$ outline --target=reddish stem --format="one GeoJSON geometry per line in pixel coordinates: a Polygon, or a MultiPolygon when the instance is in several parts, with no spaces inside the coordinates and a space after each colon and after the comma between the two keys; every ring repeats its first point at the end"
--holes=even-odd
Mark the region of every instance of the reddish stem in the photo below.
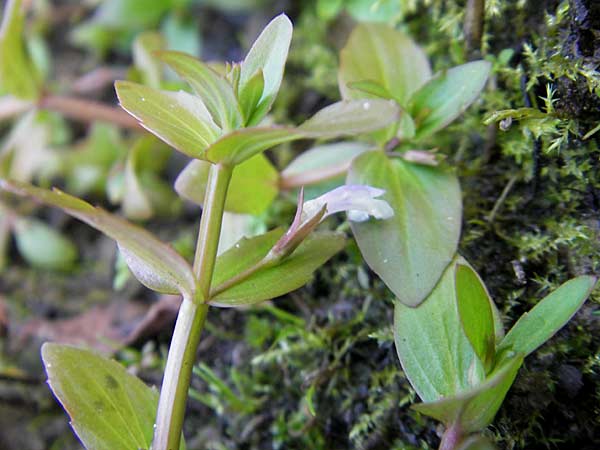
{"type": "Polygon", "coordinates": [[[455,422],[448,427],[445,431],[442,437],[441,444],[440,442],[439,450],[456,450],[456,449],[463,439],[463,434],[459,424],[455,422]]]}

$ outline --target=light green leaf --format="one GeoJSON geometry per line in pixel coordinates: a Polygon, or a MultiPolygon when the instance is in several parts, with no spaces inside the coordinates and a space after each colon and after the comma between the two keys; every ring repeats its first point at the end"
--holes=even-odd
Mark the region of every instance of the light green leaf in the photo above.
{"type": "Polygon", "coordinates": [[[250,78],[238,95],[238,98],[243,115],[246,119],[246,123],[254,122],[251,119],[257,107],[262,95],[264,88],[264,76],[262,70],[259,69],[254,76],[250,78]]]}
{"type": "Polygon", "coordinates": [[[29,100],[37,98],[40,88],[40,80],[24,44],[23,28],[25,17],[25,11],[21,0],[8,0],[5,4],[2,22],[0,26],[0,84],[5,92],[12,94],[16,97],[29,100]]]}
{"type": "MultiPolygon", "coordinates": [[[[267,158],[262,154],[258,154],[234,167],[225,205],[225,209],[230,212],[259,215],[270,205],[278,193],[278,172],[267,158]]],[[[175,189],[182,197],[201,205],[203,202],[211,163],[205,161],[195,160],[189,163],[180,174],[175,183],[175,189]]]]}
{"type": "MultiPolygon", "coordinates": [[[[257,71],[262,70],[264,77],[264,89],[258,107],[266,114],[270,108],[279,90],[291,41],[293,29],[292,23],[286,15],[282,14],[272,20],[264,29],[255,42],[241,65],[239,84],[239,92],[243,92],[246,86],[255,75],[257,71]]],[[[262,117],[257,116],[252,118],[254,124],[258,123],[262,117]]]]}
{"type": "Polygon", "coordinates": [[[90,450],[141,449],[150,449],[153,434],[153,427],[158,401],[158,392],[145,385],[141,380],[127,372],[125,368],[115,361],[107,359],[89,351],[69,346],[50,343],[45,343],[42,347],[42,356],[48,377],[48,382],[54,394],[70,416],[72,427],[84,446],[90,450]]]}
{"type": "Polygon", "coordinates": [[[207,148],[204,159],[216,163],[238,164],[254,155],[274,146],[287,142],[304,138],[331,138],[376,130],[385,126],[398,119],[399,110],[396,105],[389,101],[373,99],[375,100],[341,102],[335,103],[321,110],[308,120],[298,127],[256,127],[239,129],[226,135],[207,148]]]}
{"type": "Polygon", "coordinates": [[[477,435],[469,437],[462,442],[460,444],[457,450],[496,450],[496,446],[486,437],[482,435],[477,435]]]}
{"type": "Polygon", "coordinates": [[[38,188],[25,183],[0,179],[0,189],[6,190],[21,196],[30,197],[45,204],[60,208],[68,214],[99,230],[116,241],[128,265],[138,280],[149,288],[159,292],[176,294],[180,293],[185,296],[191,298],[195,289],[195,280],[190,266],[184,259],[169,246],[161,242],[151,233],[101,209],[93,206],[77,198],[57,190],[53,191],[38,188]]]}
{"type": "Polygon", "coordinates": [[[226,130],[236,129],[240,127],[243,119],[238,103],[232,88],[226,79],[198,59],[184,53],[168,51],[160,53],[160,59],[170,66],[175,72],[187,82],[202,99],[217,125],[226,130]]]}
{"type": "Polygon", "coordinates": [[[369,221],[362,223],[352,223],[352,229],[362,254],[368,264],[382,279],[403,304],[415,306],[422,302],[431,291],[456,252],[460,232],[462,207],[459,184],[455,175],[437,167],[429,167],[387,157],[384,153],[375,151],[363,154],[354,159],[346,183],[367,185],[387,191],[382,198],[388,202],[394,211],[394,217],[383,221],[369,221]]]}
{"type": "Polygon", "coordinates": [[[523,361],[523,355],[517,355],[505,361],[501,366],[496,368],[485,381],[469,390],[433,402],[416,404],[413,409],[443,422],[448,425],[457,421],[464,433],[471,433],[481,431],[490,424],[501,405],[516,376],[523,361]]]}
{"type": "Polygon", "coordinates": [[[30,218],[17,220],[14,229],[16,242],[19,252],[30,265],[43,269],[58,270],[67,270],[73,267],[78,255],[77,249],[73,243],[62,234],[40,221],[30,218]]]}
{"type": "Polygon", "coordinates": [[[162,77],[162,68],[160,62],[156,57],[155,52],[165,49],[166,44],[164,39],[159,33],[153,32],[143,32],[134,39],[132,52],[135,67],[141,73],[143,84],[153,88],[159,88],[162,77]]]}
{"type": "Polygon", "coordinates": [[[289,164],[281,173],[281,177],[286,186],[292,186],[309,185],[317,181],[324,181],[341,175],[345,175],[353,159],[357,156],[365,152],[369,148],[369,144],[358,142],[342,142],[338,143],[322,145],[313,148],[302,153],[289,164]]]}
{"type": "Polygon", "coordinates": [[[408,111],[416,123],[416,139],[423,138],[445,127],[466,110],[477,98],[484,87],[490,71],[491,65],[488,61],[474,61],[437,74],[423,86],[411,97],[408,107],[408,111]]]}
{"type": "Polygon", "coordinates": [[[596,285],[597,278],[592,276],[581,276],[568,281],[543,299],[532,309],[521,317],[501,342],[497,351],[499,355],[504,351],[510,351],[523,354],[526,356],[543,344],[565,325],[584,303],[596,285]]]}
{"type": "Polygon", "coordinates": [[[375,83],[383,87],[400,105],[405,106],[411,95],[431,77],[431,70],[427,58],[422,49],[403,33],[387,25],[370,23],[358,25],[351,34],[346,45],[340,53],[340,67],[338,78],[340,91],[343,99],[356,99],[366,97],[364,92],[350,88],[347,84],[359,82],[366,82],[375,83]]]}
{"type": "Polygon", "coordinates": [[[342,234],[333,232],[320,232],[311,234],[292,254],[275,265],[266,266],[253,273],[242,281],[225,290],[220,291],[219,285],[257,263],[265,256],[281,235],[281,230],[266,235],[242,241],[231,249],[220,256],[217,262],[213,284],[219,293],[211,297],[210,304],[215,306],[228,307],[253,304],[281,296],[299,288],[308,282],[312,277],[313,272],[344,247],[345,239],[342,234]]]}
{"type": "Polygon", "coordinates": [[[143,127],[179,151],[193,158],[200,158],[207,147],[219,137],[221,131],[214,122],[206,107],[200,98],[181,91],[177,92],[158,90],[134,83],[125,81],[116,81],[115,86],[120,103],[123,108],[138,120],[143,127]]]}
{"type": "Polygon", "coordinates": [[[495,350],[495,338],[494,321],[491,304],[491,299],[483,283],[476,272],[469,265],[457,264],[456,269],[456,294],[459,316],[465,333],[479,358],[488,372],[494,362],[495,350]]]}
{"type": "Polygon", "coordinates": [[[154,211],[148,197],[142,187],[138,175],[138,162],[142,153],[149,142],[143,139],[138,140],[129,153],[125,166],[122,205],[124,215],[128,218],[134,220],[147,220],[153,215],[154,211]]]}
{"type": "Polygon", "coordinates": [[[415,308],[407,306],[399,301],[395,301],[394,328],[395,342],[398,355],[404,371],[411,384],[421,399],[427,402],[437,401],[441,398],[455,395],[477,385],[485,376],[483,368],[461,326],[456,304],[455,269],[456,259],[445,271],[441,279],[425,301],[415,308]]]}

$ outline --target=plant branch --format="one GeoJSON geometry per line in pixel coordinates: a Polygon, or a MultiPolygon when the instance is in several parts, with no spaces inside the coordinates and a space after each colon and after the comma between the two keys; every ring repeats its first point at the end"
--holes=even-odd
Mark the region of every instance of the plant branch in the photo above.
{"type": "Polygon", "coordinates": [[[41,98],[38,102],[38,107],[60,113],[69,118],[77,121],[86,122],[102,121],[112,123],[120,127],[139,130],[141,127],[135,118],[130,115],[120,108],[106,105],[95,101],[66,96],[46,95],[41,98]]]}
{"type": "Polygon", "coordinates": [[[220,234],[226,196],[233,168],[220,165],[212,165],[210,171],[204,202],[204,209],[202,214],[193,270],[198,284],[195,297],[191,299],[185,298],[180,308],[168,356],[160,395],[152,450],[179,450],[188,391],[200,337],[209,306],[205,302],[209,294],[220,234]]]}
{"type": "Polygon", "coordinates": [[[456,450],[461,442],[463,438],[463,433],[459,423],[455,422],[446,428],[442,437],[441,444],[440,442],[439,450],[456,450]]]}

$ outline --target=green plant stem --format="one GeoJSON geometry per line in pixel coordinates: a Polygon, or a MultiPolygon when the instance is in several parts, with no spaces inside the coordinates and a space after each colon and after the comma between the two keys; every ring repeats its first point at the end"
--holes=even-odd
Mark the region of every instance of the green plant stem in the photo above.
{"type": "Polygon", "coordinates": [[[233,168],[220,165],[211,166],[200,226],[193,270],[197,281],[197,291],[194,298],[184,298],[179,311],[169,351],[160,395],[152,450],[179,450],[188,391],[197,349],[209,305],[203,302],[208,298],[216,257],[226,196],[233,168]]]}

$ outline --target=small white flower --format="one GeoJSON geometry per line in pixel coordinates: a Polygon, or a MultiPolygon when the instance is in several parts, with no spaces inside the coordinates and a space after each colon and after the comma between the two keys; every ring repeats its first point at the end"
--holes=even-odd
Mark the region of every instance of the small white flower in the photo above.
{"type": "Polygon", "coordinates": [[[334,213],[347,211],[349,220],[357,222],[362,222],[368,220],[370,216],[379,219],[386,219],[392,217],[394,214],[393,210],[385,200],[380,200],[375,198],[385,194],[384,190],[365,185],[347,185],[336,188],[319,197],[304,203],[302,210],[302,222],[306,221],[320,212],[324,206],[326,211],[322,219],[334,213]]]}

